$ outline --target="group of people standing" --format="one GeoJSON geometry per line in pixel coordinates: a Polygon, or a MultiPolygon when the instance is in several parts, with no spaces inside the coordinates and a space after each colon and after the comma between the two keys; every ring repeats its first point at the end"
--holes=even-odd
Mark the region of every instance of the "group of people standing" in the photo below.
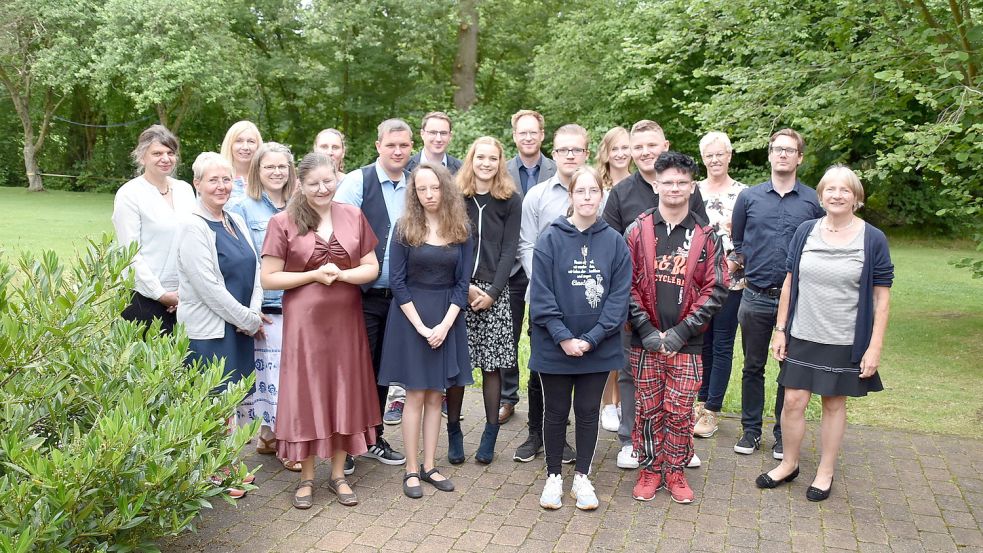
{"type": "Polygon", "coordinates": [[[742,434],[734,450],[749,455],[760,446],[767,348],[781,361],[773,454],[782,463],[756,480],[758,487],[771,488],[795,480],[810,393],[823,395],[822,462],[807,496],[814,501],[828,497],[845,424],[845,398],[883,389],[877,371],[885,331],[893,269],[883,233],[855,217],[865,197],[857,175],[843,165],[830,168],[815,191],[797,180],[805,143],[793,129],[778,130],[768,141],[771,180],[749,188],[728,176],[733,147],[725,134],[711,131],[699,143],[706,179],[691,156],[671,150],[662,127],[648,119],[606,132],[592,167],[589,131],[573,123],[554,131],[552,157],[542,154],[546,126],[540,113],[522,109],[510,120],[517,155],[506,161],[504,145],[490,136],[474,140],[462,161],[451,156],[452,121],[444,112],[429,112],[420,123],[423,148],[413,156],[414,130],[399,118],[378,125],[375,162],[344,174],[345,136],[326,128],[298,163],[287,146],[263,141],[256,126],[245,120],[230,127],[219,153],[204,152],[193,162],[193,187],[173,177],[179,149],[177,138],[161,125],[143,131],[132,155],[140,173],[117,192],[113,218],[119,243],[139,245],[133,264],[134,294],[122,317],[138,321],[160,320],[163,333],[182,323],[191,341],[188,364],[223,358],[228,385],[255,371],[256,385],[229,424],[261,420],[256,451],[280,457],[287,469],[301,473],[292,501],[299,510],[313,506],[315,457],[331,460],[328,488],[344,506],[359,502],[348,479],[359,456],[406,467],[402,489],[409,498],[423,497],[422,483],[451,492],[455,484],[438,470],[436,455],[442,415],[447,417],[448,463],[467,460],[460,420],[465,389],[480,372],[486,420],[474,461],[487,464],[494,460],[499,428],[513,417],[520,397],[518,350],[527,304],[529,316],[528,436],[512,457],[526,463],[545,450],[546,478],[539,504],[551,510],[563,506],[563,463],[575,463],[570,492],[580,510],[600,505],[590,477],[599,426],[619,433],[618,467],[639,470],[632,497],[650,501],[663,486],[679,504],[695,500],[683,469],[701,465],[692,438],[713,436],[729,380],[738,325],[743,340],[742,434]],[[384,424],[401,424],[405,455],[387,443],[384,424]],[[574,445],[565,438],[571,405],[574,412],[574,445]]]}

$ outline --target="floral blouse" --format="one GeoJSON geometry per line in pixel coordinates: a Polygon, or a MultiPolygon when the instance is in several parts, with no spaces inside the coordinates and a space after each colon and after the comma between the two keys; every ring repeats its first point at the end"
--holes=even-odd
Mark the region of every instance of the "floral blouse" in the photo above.
{"type": "MultiPolygon", "coordinates": [[[[721,239],[725,254],[730,254],[734,247],[731,237],[731,226],[732,216],[736,200],[741,191],[747,188],[745,184],[732,180],[729,187],[720,192],[709,192],[706,180],[698,182],[701,194],[703,198],[710,225],[721,239]]],[[[744,284],[741,275],[732,275],[732,282],[731,289],[742,289],[744,284]]]]}

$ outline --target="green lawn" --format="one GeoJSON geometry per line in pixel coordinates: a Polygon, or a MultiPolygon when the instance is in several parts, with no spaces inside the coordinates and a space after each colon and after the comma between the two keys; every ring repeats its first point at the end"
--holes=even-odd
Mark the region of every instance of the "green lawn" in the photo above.
{"type": "MultiPolygon", "coordinates": [[[[983,282],[971,278],[968,271],[955,269],[948,262],[974,253],[969,244],[903,239],[890,241],[897,274],[892,294],[891,316],[881,369],[886,391],[849,402],[850,422],[902,429],[976,436],[983,420],[983,282]]],[[[73,259],[75,250],[87,238],[111,231],[112,195],[62,192],[30,193],[22,189],[0,188],[0,247],[9,261],[22,251],[53,250],[64,260],[73,259]]],[[[724,408],[726,412],[739,413],[741,358],[739,340],[731,380],[724,408]]],[[[772,360],[768,366],[768,396],[773,399],[777,364],[772,360]]],[[[528,356],[528,344],[524,339],[519,352],[523,367],[528,356]]],[[[809,413],[814,418],[819,412],[815,399],[809,413]]],[[[772,414],[773,404],[769,401],[765,413],[772,414]]]]}

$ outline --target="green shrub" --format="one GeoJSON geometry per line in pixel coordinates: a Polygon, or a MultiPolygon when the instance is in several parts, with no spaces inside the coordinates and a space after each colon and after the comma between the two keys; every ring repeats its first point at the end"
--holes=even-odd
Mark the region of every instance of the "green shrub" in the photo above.
{"type": "MultiPolygon", "coordinates": [[[[156,550],[154,539],[191,529],[196,516],[216,496],[226,497],[222,488],[209,484],[209,476],[236,464],[237,456],[255,427],[228,434],[224,423],[251,386],[251,378],[218,395],[212,392],[222,381],[222,364],[186,367],[183,363],[190,342],[181,330],[169,337],[159,337],[156,323],[143,338],[144,326],[121,320],[118,315],[128,300],[130,286],[123,274],[133,252],[112,248],[111,238],[104,236],[71,268],[63,267],[53,252],[21,257],[19,274],[0,258],[0,525],[0,551],[113,551],[156,550]]],[[[227,480],[241,480],[246,470],[240,465],[227,480]]]]}

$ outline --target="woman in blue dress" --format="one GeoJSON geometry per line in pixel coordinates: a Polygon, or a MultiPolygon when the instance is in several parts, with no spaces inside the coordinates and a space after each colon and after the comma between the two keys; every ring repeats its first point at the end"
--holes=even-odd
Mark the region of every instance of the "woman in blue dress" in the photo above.
{"type": "Polygon", "coordinates": [[[473,383],[465,322],[462,310],[466,308],[473,255],[469,222],[462,196],[449,172],[441,165],[421,163],[408,178],[405,211],[396,226],[390,257],[390,283],[393,295],[400,308],[389,311],[379,377],[379,385],[401,383],[407,392],[402,424],[407,463],[403,486],[405,494],[413,499],[422,497],[421,479],[442,491],[454,491],[453,483],[438,472],[435,466],[435,455],[440,426],[443,390],[466,386],[473,383]],[[423,424],[423,461],[416,472],[421,419],[423,424]]]}
{"type": "MultiPolygon", "coordinates": [[[[232,189],[232,165],[215,152],[204,152],[193,163],[193,183],[199,195],[198,205],[182,226],[177,259],[179,302],[177,312],[177,321],[184,324],[190,343],[190,354],[187,362],[223,360],[227,379],[217,390],[223,391],[228,384],[238,382],[254,369],[253,338],[263,339],[265,335],[262,327],[261,310],[263,295],[259,277],[259,263],[246,225],[240,215],[224,210],[232,189]]],[[[230,489],[231,496],[239,497],[245,492],[230,489]]]]}

